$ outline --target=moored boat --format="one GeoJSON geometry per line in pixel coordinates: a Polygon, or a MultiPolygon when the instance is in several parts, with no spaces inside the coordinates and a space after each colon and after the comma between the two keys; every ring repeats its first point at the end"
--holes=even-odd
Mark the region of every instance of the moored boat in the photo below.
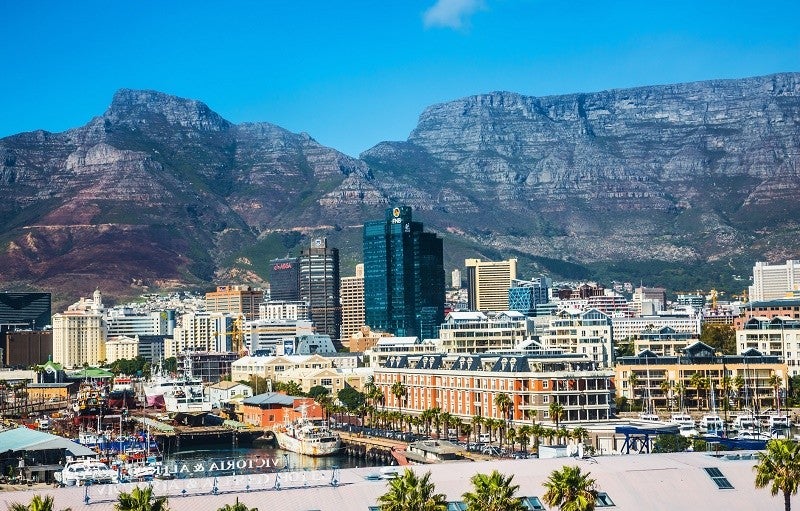
{"type": "Polygon", "coordinates": [[[325,425],[323,421],[311,421],[304,416],[300,419],[276,429],[274,433],[279,447],[286,450],[309,456],[326,456],[334,454],[342,448],[340,436],[325,425]]]}

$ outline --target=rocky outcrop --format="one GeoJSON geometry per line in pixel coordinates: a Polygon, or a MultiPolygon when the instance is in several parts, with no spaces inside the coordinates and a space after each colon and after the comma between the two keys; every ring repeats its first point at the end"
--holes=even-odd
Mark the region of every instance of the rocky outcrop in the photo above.
{"type": "Polygon", "coordinates": [[[101,285],[112,295],[149,286],[205,284],[215,277],[263,279],[264,260],[296,250],[307,236],[327,235],[353,263],[360,258],[360,226],[365,219],[379,218],[387,204],[408,203],[428,226],[447,234],[453,266],[467,252],[586,264],[601,261],[668,261],[678,266],[690,263],[724,261],[739,273],[755,259],[777,260],[800,256],[800,178],[800,73],[771,76],[532,98],[508,92],[484,94],[428,107],[406,142],[382,142],[355,159],[319,144],[311,136],[266,123],[231,124],[200,102],[151,91],[120,90],[106,112],[84,126],[56,134],[39,131],[0,138],[0,286],[22,283],[80,293],[101,285]]]}

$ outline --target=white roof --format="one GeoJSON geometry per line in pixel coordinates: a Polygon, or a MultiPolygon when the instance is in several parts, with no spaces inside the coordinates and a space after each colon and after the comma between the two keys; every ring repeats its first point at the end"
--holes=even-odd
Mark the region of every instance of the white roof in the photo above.
{"type": "Polygon", "coordinates": [[[412,345],[418,343],[418,337],[383,337],[378,340],[377,345],[380,346],[405,345],[412,345]]]}
{"type": "Polygon", "coordinates": [[[445,321],[449,319],[456,321],[467,321],[474,320],[472,321],[486,320],[487,316],[483,313],[478,311],[453,311],[448,313],[445,321]]]}
{"type": "MultiPolygon", "coordinates": [[[[410,467],[420,475],[429,471],[437,492],[445,493],[449,501],[461,500],[462,493],[470,490],[469,478],[476,473],[489,473],[495,469],[504,474],[514,476],[513,483],[521,486],[517,495],[542,497],[544,491],[543,483],[552,471],[567,465],[577,465],[595,479],[599,491],[605,492],[615,505],[615,511],[671,511],[701,507],[708,509],[742,510],[783,508],[782,495],[771,496],[768,489],[755,489],[754,484],[754,460],[733,460],[718,458],[702,453],[677,453],[669,454],[606,456],[588,459],[564,458],[449,463],[410,467]],[[734,488],[721,490],[705,471],[705,467],[716,467],[734,488]]],[[[220,477],[216,479],[218,494],[212,492],[215,479],[180,479],[152,482],[155,495],[167,495],[172,509],[217,509],[238,499],[249,508],[306,511],[313,508],[322,511],[367,511],[387,489],[386,480],[370,481],[363,479],[368,474],[379,473],[380,467],[341,470],[338,474],[338,486],[330,486],[332,470],[313,470],[280,474],[281,490],[274,490],[276,473],[220,477]]],[[[34,494],[52,495],[57,509],[69,507],[74,510],[111,511],[120,491],[131,492],[134,484],[49,489],[0,493],[0,506],[15,502],[29,502],[34,494]],[[83,503],[86,490],[90,499],[90,508],[83,503]]],[[[800,497],[792,496],[794,506],[800,505],[800,497]]]]}

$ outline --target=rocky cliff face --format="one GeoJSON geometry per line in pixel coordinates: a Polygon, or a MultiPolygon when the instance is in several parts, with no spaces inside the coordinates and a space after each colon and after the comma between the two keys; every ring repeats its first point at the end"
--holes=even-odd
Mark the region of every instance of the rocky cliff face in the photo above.
{"type": "MultiPolygon", "coordinates": [[[[438,196],[428,195],[418,206],[471,215],[471,221],[492,232],[479,236],[485,242],[556,258],[571,256],[583,261],[610,259],[648,259],[686,260],[727,257],[752,244],[766,253],[768,245],[762,235],[754,236],[754,228],[763,233],[795,229],[800,210],[793,198],[800,192],[797,163],[800,156],[800,74],[794,73],[738,80],[714,81],[538,98],[503,92],[475,96],[427,108],[406,143],[382,143],[361,155],[378,177],[403,166],[413,177],[446,175],[438,196]]],[[[407,194],[401,185],[397,194],[407,194]]],[[[797,254],[796,245],[787,250],[797,254]]]]}
{"type": "Polygon", "coordinates": [[[798,160],[800,156],[800,73],[791,73],[740,80],[714,81],[537,98],[500,91],[428,107],[406,142],[382,142],[355,159],[321,145],[305,134],[296,134],[267,123],[230,124],[202,103],[150,91],[119,90],[107,111],[83,127],[56,134],[41,131],[0,138],[0,287],[27,283],[75,295],[101,285],[108,294],[133,292],[144,287],[205,283],[214,278],[257,278],[258,259],[286,254],[306,234],[325,234],[357,260],[362,221],[380,217],[387,204],[407,203],[427,225],[449,235],[454,245],[485,253],[549,258],[588,264],[600,261],[668,261],[678,265],[725,260],[746,267],[755,259],[779,260],[800,255],[798,160]]]}
{"type": "Polygon", "coordinates": [[[256,243],[262,233],[295,228],[297,221],[314,227],[326,210],[316,199],[335,192],[338,185],[369,191],[370,172],[364,163],[322,146],[305,134],[295,134],[269,124],[232,125],[201,103],[151,91],[120,90],[105,113],[82,127],[58,134],[43,132],[25,133],[0,140],[0,192],[6,199],[0,203],[0,279],[7,286],[26,283],[75,295],[99,285],[113,294],[123,294],[147,286],[156,287],[209,282],[217,272],[224,272],[239,251],[256,243]]]}

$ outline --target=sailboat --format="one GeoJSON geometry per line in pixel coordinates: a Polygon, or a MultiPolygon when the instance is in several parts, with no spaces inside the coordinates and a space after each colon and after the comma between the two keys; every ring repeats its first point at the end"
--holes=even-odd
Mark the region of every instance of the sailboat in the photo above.
{"type": "Polygon", "coordinates": [[[660,419],[658,415],[655,411],[650,390],[649,358],[645,356],[647,366],[646,375],[647,379],[646,384],[646,394],[647,396],[645,409],[639,414],[639,420],[650,422],[660,422],[660,419]]]}
{"type": "Polygon", "coordinates": [[[702,431],[709,435],[718,435],[724,430],[724,422],[718,414],[716,410],[715,393],[713,381],[710,387],[710,394],[711,408],[710,412],[702,416],[699,424],[702,431]]]}

